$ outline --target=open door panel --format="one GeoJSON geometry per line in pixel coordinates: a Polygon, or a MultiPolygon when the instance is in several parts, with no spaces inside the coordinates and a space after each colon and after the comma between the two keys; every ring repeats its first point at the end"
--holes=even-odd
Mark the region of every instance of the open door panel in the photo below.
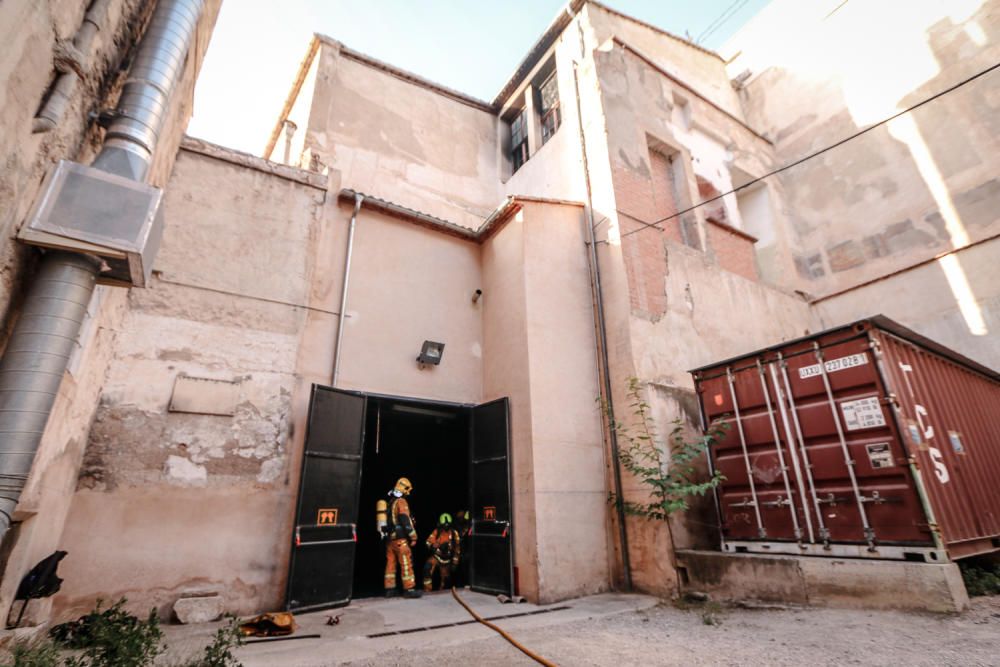
{"type": "Polygon", "coordinates": [[[286,607],[293,611],[317,610],[346,604],[351,600],[356,540],[366,401],[362,395],[314,385],[311,396],[297,508],[286,600],[286,607]]]}
{"type": "Polygon", "coordinates": [[[509,403],[506,397],[473,408],[470,429],[471,468],[470,479],[472,506],[472,532],[470,538],[470,583],[473,590],[489,593],[513,595],[513,533],[511,503],[509,423],[509,403]]]}

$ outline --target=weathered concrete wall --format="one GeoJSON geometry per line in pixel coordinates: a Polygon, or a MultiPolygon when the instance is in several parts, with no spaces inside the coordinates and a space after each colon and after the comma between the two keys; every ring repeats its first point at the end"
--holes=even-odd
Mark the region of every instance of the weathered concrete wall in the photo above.
{"type": "MultiPolygon", "coordinates": [[[[998,179],[1000,80],[994,72],[965,85],[881,127],[775,177],[784,199],[793,265],[785,265],[783,283],[822,298],[909,267],[1000,233],[1000,183],[998,179]]],[[[960,3],[918,3],[904,12],[891,3],[870,0],[826,8],[776,1],[726,46],[724,53],[742,53],[728,66],[733,77],[745,71],[750,75],[741,96],[749,122],[774,140],[777,163],[789,163],[936,94],[996,63],[1000,55],[1000,4],[994,0],[972,0],[960,3]]],[[[983,352],[998,317],[989,276],[958,261],[946,266],[951,306],[936,298],[936,318],[925,317],[926,306],[917,299],[908,304],[882,302],[925,335],[944,334],[951,345],[974,356],[983,352]]],[[[916,293],[938,293],[940,271],[916,270],[903,274],[916,293]]],[[[837,303],[857,302],[840,312],[871,311],[870,290],[858,290],[836,297],[837,303]]],[[[824,320],[833,326],[832,310],[824,309],[824,320]]]]}
{"type": "Polygon", "coordinates": [[[743,113],[737,95],[730,85],[724,60],[715,53],[694,45],[683,39],[637,21],[598,4],[588,3],[583,10],[599,44],[614,36],[619,38],[635,48],[725,110],[741,118],[743,113]]]}
{"type": "Polygon", "coordinates": [[[290,414],[300,340],[315,258],[309,243],[318,232],[326,191],[307,180],[301,183],[190,150],[181,152],[165,198],[166,229],[151,288],[132,291],[89,440],[62,545],[70,554],[64,562],[65,583],[56,603],[59,616],[71,616],[90,607],[96,598],[127,597],[136,608],[160,607],[163,611],[184,591],[210,589],[222,591],[229,609],[244,613],[281,602],[285,566],[280,560],[290,533],[281,529],[290,519],[296,495],[287,444],[293,425],[290,414]],[[236,396],[229,415],[195,414],[168,409],[178,376],[233,382],[236,396]]]}
{"type": "Polygon", "coordinates": [[[862,609],[890,609],[911,611],[951,613],[963,611],[969,602],[958,565],[954,563],[939,564],[891,561],[741,554],[725,554],[701,551],[678,551],[678,563],[684,572],[686,589],[710,594],[713,599],[735,601],[751,601],[862,609]]]}
{"type": "MultiPolygon", "coordinates": [[[[12,238],[34,200],[44,172],[59,158],[90,161],[100,146],[100,133],[87,116],[88,112],[111,107],[123,81],[120,63],[135,41],[151,6],[134,1],[110,1],[107,17],[82,67],[86,77],[77,87],[62,123],[48,133],[31,134],[31,123],[54,78],[55,45],[71,42],[86,8],[87,2],[40,3],[11,1],[0,6],[0,37],[5,45],[0,58],[0,78],[6,82],[0,94],[0,165],[0,229],[4,240],[0,247],[0,306],[4,314],[5,331],[17,316],[19,294],[28,280],[36,252],[22,247],[12,238]]],[[[15,528],[8,534],[14,545],[3,567],[3,581],[0,587],[0,610],[6,613],[20,579],[29,568],[58,547],[94,413],[125,306],[127,290],[101,287],[97,290],[81,334],[78,351],[64,379],[15,517],[15,528]]],[[[170,174],[180,137],[190,115],[194,84],[222,0],[208,1],[192,52],[173,99],[150,173],[150,183],[163,186],[170,174]]],[[[30,605],[27,622],[42,622],[48,617],[51,598],[30,605]]]]}
{"type": "Polygon", "coordinates": [[[815,302],[813,308],[821,326],[827,327],[881,313],[991,368],[1000,368],[1000,346],[997,342],[997,333],[1000,329],[1000,264],[996,261],[1000,254],[1000,239],[993,239],[954,253],[954,258],[960,263],[970,284],[975,286],[975,304],[980,309],[989,335],[970,337],[967,324],[956,304],[942,260],[933,260],[908,271],[889,276],[853,290],[815,302]]]}
{"type": "MultiPolygon", "coordinates": [[[[765,170],[771,157],[769,144],[740,123],[684,91],[648,63],[611,41],[593,53],[600,104],[589,103],[584,110],[587,131],[607,143],[587,139],[595,194],[595,213],[601,238],[600,255],[608,312],[609,350],[618,419],[636,425],[625,389],[630,377],[638,378],[641,395],[650,405],[656,430],[665,437],[678,419],[690,437],[698,425],[697,403],[687,370],[700,364],[805,333],[811,322],[806,301],[758,282],[740,247],[730,247],[732,232],[707,233],[703,208],[664,224],[665,231],[645,229],[642,223],[651,223],[699,200],[696,177],[710,178],[725,189],[732,164],[748,172],[765,170]],[[671,160],[673,173],[669,178],[657,174],[652,152],[671,160]],[[672,197],[657,191],[673,181],[672,197]],[[676,114],[681,94],[686,101],[684,113],[676,114]]],[[[704,544],[711,541],[713,518],[710,502],[696,502],[693,510],[670,525],[630,517],[627,522],[634,583],[641,589],[668,595],[676,592],[676,575],[672,562],[673,545],[704,544]]],[[[640,480],[625,475],[623,487],[626,499],[643,502],[648,492],[640,480]]],[[[738,214],[728,221],[739,224],[738,214]]],[[[737,213],[731,201],[726,206],[737,213]]]]}
{"type": "Polygon", "coordinates": [[[341,171],[344,185],[467,226],[475,227],[500,201],[496,115],[406,80],[344,52],[337,42],[323,40],[305,148],[318,158],[320,166],[341,171]]]}

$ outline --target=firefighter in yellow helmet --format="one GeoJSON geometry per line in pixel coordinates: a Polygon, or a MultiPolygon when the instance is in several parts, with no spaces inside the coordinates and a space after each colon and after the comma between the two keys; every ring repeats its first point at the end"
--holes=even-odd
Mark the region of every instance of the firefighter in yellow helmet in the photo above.
{"type": "Polygon", "coordinates": [[[423,583],[424,591],[432,591],[433,576],[435,570],[440,571],[440,589],[450,588],[450,581],[453,568],[457,568],[461,554],[461,539],[458,532],[452,528],[452,516],[445,513],[440,516],[438,525],[426,540],[426,545],[430,553],[425,565],[423,583]]]}
{"type": "Polygon", "coordinates": [[[412,491],[412,483],[405,477],[398,480],[393,490],[388,493],[389,501],[379,500],[376,506],[376,516],[379,529],[386,543],[386,566],[384,580],[385,596],[390,597],[396,594],[396,570],[399,566],[405,597],[420,598],[421,592],[415,589],[415,578],[412,559],[411,547],[416,545],[417,535],[413,518],[406,498],[412,491]]]}

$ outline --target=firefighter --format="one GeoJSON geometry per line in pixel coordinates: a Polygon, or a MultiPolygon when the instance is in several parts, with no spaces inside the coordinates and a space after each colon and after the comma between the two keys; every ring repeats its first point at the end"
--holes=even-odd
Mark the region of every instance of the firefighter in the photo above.
{"type": "Polygon", "coordinates": [[[452,528],[452,516],[445,513],[440,516],[437,528],[430,535],[425,542],[430,554],[425,564],[423,584],[424,590],[428,592],[432,590],[433,575],[436,568],[440,573],[440,589],[449,588],[452,570],[457,567],[460,561],[461,549],[461,539],[458,532],[452,528]]]}
{"type": "Polygon", "coordinates": [[[400,570],[405,597],[416,598],[421,596],[420,591],[416,590],[411,548],[417,544],[417,534],[414,521],[406,498],[412,491],[412,485],[406,477],[398,479],[393,490],[389,492],[389,502],[381,500],[376,503],[376,521],[386,543],[386,566],[384,579],[385,597],[393,597],[396,593],[396,573],[397,563],[400,570]]]}

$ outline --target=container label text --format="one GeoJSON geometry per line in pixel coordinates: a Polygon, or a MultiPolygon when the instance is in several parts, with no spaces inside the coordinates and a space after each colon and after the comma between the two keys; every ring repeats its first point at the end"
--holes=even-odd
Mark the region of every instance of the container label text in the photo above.
{"type": "Polygon", "coordinates": [[[870,397],[841,403],[841,408],[847,430],[852,431],[877,427],[886,426],[886,421],[877,397],[870,397]]]}
{"type": "MultiPolygon", "coordinates": [[[[863,353],[859,353],[831,360],[825,362],[825,369],[828,374],[834,372],[868,364],[867,354],[863,353]]],[[[821,375],[820,364],[815,364],[800,368],[798,372],[800,379],[804,379],[821,375]]]]}

